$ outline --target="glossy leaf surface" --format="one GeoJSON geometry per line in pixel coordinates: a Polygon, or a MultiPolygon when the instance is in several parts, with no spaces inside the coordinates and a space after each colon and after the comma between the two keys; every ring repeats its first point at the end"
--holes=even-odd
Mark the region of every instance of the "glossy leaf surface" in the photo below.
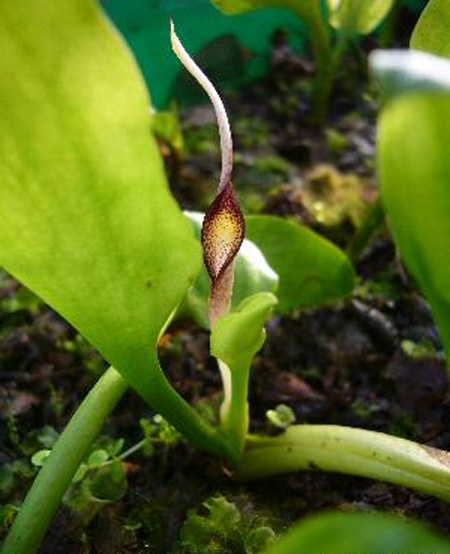
{"type": "Polygon", "coordinates": [[[154,360],[156,342],[162,327],[183,296],[199,268],[200,254],[189,225],[174,202],[166,184],[159,153],[151,134],[148,96],[136,66],[123,42],[92,0],[36,3],[32,0],[3,2],[0,7],[0,126],[0,262],[2,266],[40,296],[68,320],[146,397],[151,387],[150,362],[154,360]]]}
{"type": "Polygon", "coordinates": [[[312,518],[301,523],[277,542],[266,554],[306,553],[311,554],[385,554],[389,553],[416,554],[423,552],[437,554],[450,554],[450,542],[444,538],[434,534],[424,526],[389,515],[373,513],[327,513],[312,518]]]}
{"type": "Polygon", "coordinates": [[[411,39],[410,46],[415,49],[429,52],[441,56],[450,57],[450,4],[448,0],[429,0],[414,29],[411,39]]]}
{"type": "Polygon", "coordinates": [[[389,12],[395,0],[327,0],[330,24],[336,29],[350,33],[367,34],[371,33],[383,20],[389,12]]]}
{"type": "Polygon", "coordinates": [[[404,262],[418,282],[430,303],[448,355],[450,354],[450,217],[450,157],[447,150],[450,139],[450,94],[442,92],[417,92],[395,99],[384,110],[379,121],[378,142],[379,146],[378,163],[382,198],[394,236],[404,262]]]}
{"type": "Polygon", "coordinates": [[[351,293],[354,286],[354,272],[352,266],[344,252],[324,238],[307,228],[274,216],[250,216],[246,218],[247,232],[247,237],[259,247],[270,265],[280,277],[280,284],[277,293],[279,300],[278,309],[285,313],[294,309],[303,308],[324,304],[342,298],[351,293]]]}
{"type": "Polygon", "coordinates": [[[397,244],[404,262],[419,284],[431,305],[448,356],[450,352],[450,295],[448,285],[450,281],[450,266],[448,262],[450,254],[450,222],[448,215],[450,208],[450,159],[448,155],[448,146],[450,139],[450,61],[421,52],[389,53],[379,52],[371,61],[372,69],[388,99],[379,119],[378,132],[378,165],[382,200],[397,244]],[[393,88],[391,76],[397,68],[403,77],[396,80],[393,88]],[[435,73],[432,87],[428,78],[435,73]],[[441,68],[436,72],[432,69],[441,68]]]}

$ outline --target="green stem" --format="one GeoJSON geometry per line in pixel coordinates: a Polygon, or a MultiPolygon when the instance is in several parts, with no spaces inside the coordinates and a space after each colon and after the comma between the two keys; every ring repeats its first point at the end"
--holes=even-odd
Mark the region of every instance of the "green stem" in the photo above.
{"type": "Polygon", "coordinates": [[[394,41],[396,32],[396,28],[401,11],[402,6],[400,2],[394,2],[394,4],[382,26],[381,30],[378,35],[378,48],[382,49],[386,49],[394,47],[394,41]]]}
{"type": "Polygon", "coordinates": [[[361,476],[389,482],[408,487],[450,502],[450,453],[418,444],[411,441],[372,431],[329,425],[297,425],[290,428],[279,437],[269,438],[250,437],[245,452],[239,463],[236,473],[237,478],[247,480],[304,469],[316,469],[361,476]]]}
{"type": "Polygon", "coordinates": [[[36,478],[7,537],[2,550],[2,554],[33,554],[39,546],[50,522],[59,506],[62,497],[82,461],[86,456],[92,442],[99,432],[106,418],[110,413],[127,388],[127,384],[119,374],[113,368],[109,368],[97,382],[88,394],[58,439],[51,453],[36,478]]]}
{"type": "MultiPolygon", "coordinates": [[[[248,430],[249,421],[248,404],[248,387],[250,368],[250,361],[247,367],[244,366],[236,368],[230,371],[231,385],[229,399],[225,398],[223,408],[221,411],[221,429],[230,442],[234,445],[235,449],[238,454],[234,461],[237,462],[243,451],[248,430]]],[[[225,363],[219,360],[219,364],[225,363]]]]}
{"type": "Polygon", "coordinates": [[[183,435],[197,446],[219,457],[224,457],[235,462],[239,456],[235,446],[230,441],[220,430],[211,425],[182,398],[166,379],[157,359],[153,363],[153,367],[149,368],[150,376],[150,383],[147,391],[143,396],[150,406],[161,415],[183,435]]]}
{"type": "Polygon", "coordinates": [[[337,33],[337,39],[334,44],[333,53],[331,57],[330,68],[330,82],[334,83],[339,70],[343,63],[343,59],[348,47],[349,42],[352,38],[352,34],[345,31],[346,30],[342,30],[337,33]]]}
{"type": "Polygon", "coordinates": [[[362,223],[348,247],[347,252],[350,259],[353,263],[356,263],[363,252],[375,231],[383,224],[385,217],[384,211],[379,198],[372,204],[362,223]]]}
{"type": "Polygon", "coordinates": [[[290,9],[296,13],[301,21],[307,26],[312,45],[315,70],[313,88],[313,111],[311,119],[314,124],[322,125],[327,111],[329,97],[331,90],[331,35],[329,26],[325,21],[322,13],[320,0],[259,0],[258,6],[273,6],[277,7],[284,6],[290,9]]]}
{"type": "MultiPolygon", "coordinates": [[[[149,443],[149,439],[145,438],[140,441],[118,456],[117,459],[122,460],[124,460],[131,455],[138,451],[142,449],[149,443]]],[[[102,465],[105,465],[109,463],[112,463],[116,460],[111,460],[102,465]]]]}
{"type": "Polygon", "coordinates": [[[332,86],[331,59],[331,35],[329,27],[323,17],[319,0],[310,0],[306,2],[303,0],[283,0],[286,5],[296,12],[300,19],[307,25],[312,43],[315,73],[313,87],[313,101],[312,122],[318,125],[322,125],[325,118],[332,86]]]}

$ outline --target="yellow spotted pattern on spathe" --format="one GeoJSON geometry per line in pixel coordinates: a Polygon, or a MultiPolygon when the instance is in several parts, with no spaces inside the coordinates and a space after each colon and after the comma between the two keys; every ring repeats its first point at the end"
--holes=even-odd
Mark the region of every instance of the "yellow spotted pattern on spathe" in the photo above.
{"type": "Polygon", "coordinates": [[[202,231],[202,241],[205,264],[212,281],[216,280],[230,264],[236,255],[244,238],[245,226],[243,217],[235,198],[233,189],[231,182],[215,199],[205,216],[202,231]]]}

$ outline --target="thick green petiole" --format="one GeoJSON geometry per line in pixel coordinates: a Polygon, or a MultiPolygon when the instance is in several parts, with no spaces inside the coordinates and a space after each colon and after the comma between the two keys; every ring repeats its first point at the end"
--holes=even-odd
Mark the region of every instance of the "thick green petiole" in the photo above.
{"type": "Polygon", "coordinates": [[[331,55],[331,35],[329,26],[326,23],[321,11],[321,2],[317,0],[284,0],[280,4],[292,9],[307,26],[312,42],[313,54],[315,70],[313,86],[313,108],[312,119],[314,123],[321,125],[325,117],[328,105],[332,82],[331,55]]]}
{"type": "MultiPolygon", "coordinates": [[[[32,554],[38,547],[63,496],[80,464],[87,454],[90,446],[100,430],[105,420],[127,388],[127,384],[115,369],[109,368],[94,386],[80,406],[59,438],[32,486],[22,506],[3,547],[2,554],[32,554]]],[[[152,385],[146,397],[151,407],[160,413],[183,434],[198,446],[214,454],[236,460],[238,455],[238,449],[224,434],[210,426],[171,386],[164,375],[156,358],[151,372],[152,378],[152,385]]]]}
{"type": "Polygon", "coordinates": [[[151,385],[147,393],[144,397],[150,406],[161,415],[188,439],[192,441],[195,445],[217,456],[233,460],[237,459],[238,453],[234,445],[217,429],[212,426],[200,416],[198,412],[180,396],[167,380],[156,358],[151,369],[151,385]]]}
{"type": "Polygon", "coordinates": [[[313,54],[315,70],[313,86],[313,106],[312,119],[313,123],[320,125],[323,123],[325,117],[332,85],[331,58],[331,36],[330,29],[323,17],[320,0],[281,0],[277,2],[273,0],[259,0],[258,6],[283,6],[290,9],[296,13],[300,19],[306,24],[312,43],[313,54]]]}
{"type": "MultiPolygon", "coordinates": [[[[240,456],[243,451],[246,438],[248,431],[249,420],[248,405],[248,387],[250,367],[245,368],[240,367],[236,370],[230,372],[230,393],[228,398],[225,396],[221,411],[221,429],[240,456]]],[[[219,360],[219,365],[224,364],[219,360]]]]}
{"type": "Polygon", "coordinates": [[[233,447],[238,456],[231,460],[234,464],[238,463],[244,449],[248,428],[249,419],[248,412],[248,387],[250,367],[255,354],[261,349],[265,340],[265,332],[263,326],[277,301],[271,293],[261,292],[248,297],[237,306],[235,310],[219,319],[213,328],[210,341],[211,353],[218,359],[224,383],[224,399],[221,409],[221,429],[224,435],[233,447]]]}
{"type": "Polygon", "coordinates": [[[98,381],[86,397],[59,438],[45,463],[34,482],[7,537],[2,550],[2,554],[33,554],[39,546],[50,522],[56,511],[64,494],[80,464],[87,454],[91,444],[99,432],[106,418],[110,413],[127,388],[127,384],[116,370],[110,367],[98,381]]]}
{"type": "Polygon", "coordinates": [[[280,436],[271,438],[250,436],[244,454],[236,470],[237,479],[248,480],[305,469],[312,469],[356,475],[389,482],[408,487],[450,502],[450,453],[421,445],[411,441],[377,432],[331,425],[297,425],[290,428],[280,436]]]}

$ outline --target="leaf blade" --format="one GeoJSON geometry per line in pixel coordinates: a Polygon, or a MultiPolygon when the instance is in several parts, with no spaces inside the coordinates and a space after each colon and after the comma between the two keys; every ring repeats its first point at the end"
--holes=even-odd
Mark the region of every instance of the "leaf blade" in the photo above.
{"type": "Polygon", "coordinates": [[[350,262],[344,252],[327,240],[307,228],[275,216],[250,216],[246,219],[247,225],[247,236],[261,249],[269,264],[279,276],[280,282],[277,294],[279,301],[278,309],[283,312],[288,312],[294,309],[305,308],[327,303],[348,296],[354,287],[354,273],[350,262]]]}
{"type": "Polygon", "coordinates": [[[287,552],[308,552],[312,554],[318,554],[324,552],[328,554],[359,554],[363,552],[367,554],[379,554],[383,552],[401,552],[405,554],[415,554],[419,552],[433,552],[437,554],[448,554],[450,550],[448,542],[442,537],[433,533],[424,526],[389,515],[374,513],[343,513],[331,512],[310,518],[298,525],[268,550],[266,554],[283,554],[287,552]]]}
{"type": "Polygon", "coordinates": [[[0,59],[0,70],[4,78],[0,84],[0,120],[2,124],[0,143],[0,261],[3,266],[58,311],[86,336],[132,385],[144,393],[151,387],[151,376],[147,370],[155,354],[155,344],[162,326],[180,300],[199,267],[200,253],[187,224],[169,193],[157,147],[150,134],[149,99],[138,71],[122,41],[91,0],[77,0],[68,4],[54,3],[38,6],[30,0],[0,6],[0,46],[5,55],[0,59]]]}
{"type": "Polygon", "coordinates": [[[411,48],[428,52],[437,55],[445,57],[450,57],[450,39],[449,35],[450,19],[450,7],[447,0],[430,0],[425,7],[414,29],[410,43],[411,48]]]}

